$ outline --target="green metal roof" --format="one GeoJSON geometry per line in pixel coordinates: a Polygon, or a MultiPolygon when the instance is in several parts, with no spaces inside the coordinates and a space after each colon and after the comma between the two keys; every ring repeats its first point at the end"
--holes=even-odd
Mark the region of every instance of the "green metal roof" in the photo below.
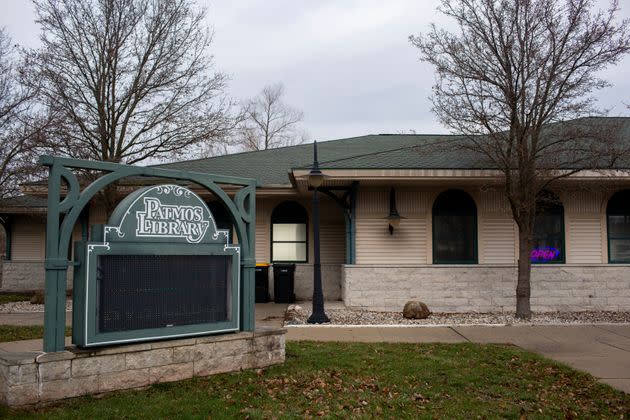
{"type": "Polygon", "coordinates": [[[0,200],[0,208],[17,208],[30,207],[28,208],[37,207],[47,207],[47,198],[28,195],[23,195],[15,197],[0,200]]]}
{"type": "MultiPolygon", "coordinates": [[[[447,157],[434,156],[423,159],[415,150],[419,145],[459,138],[455,136],[443,135],[367,135],[363,136],[330,141],[318,142],[318,156],[321,168],[352,168],[371,169],[398,168],[404,165],[432,167],[451,164],[447,157]],[[399,159],[405,156],[409,158],[404,161],[399,159]]],[[[156,166],[167,169],[186,170],[252,178],[256,179],[263,185],[290,185],[288,171],[297,168],[310,168],[313,160],[313,144],[304,144],[260,151],[246,152],[202,159],[169,163],[156,166]]],[[[462,168],[473,163],[460,159],[457,166],[462,168]]]]}
{"type": "MultiPolygon", "coordinates": [[[[474,152],[456,146],[464,137],[453,135],[411,135],[381,134],[318,142],[319,161],[321,169],[493,169],[492,165],[474,152]],[[439,147],[431,147],[437,143],[442,145],[439,147]],[[454,147],[447,147],[451,141],[454,147]]],[[[310,168],[313,158],[313,144],[303,144],[261,151],[245,152],[222,156],[157,165],[157,167],[244,177],[257,179],[263,186],[278,185],[290,185],[288,173],[291,169],[310,168]]],[[[600,128],[615,127],[624,139],[630,142],[630,118],[604,118],[592,117],[572,121],[567,124],[583,125],[600,128]]]]}

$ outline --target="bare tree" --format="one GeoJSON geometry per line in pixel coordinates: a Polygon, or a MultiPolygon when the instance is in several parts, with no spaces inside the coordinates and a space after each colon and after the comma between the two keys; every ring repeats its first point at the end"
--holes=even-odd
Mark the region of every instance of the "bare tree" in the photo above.
{"type": "Polygon", "coordinates": [[[285,146],[300,144],[306,140],[306,134],[299,130],[298,124],[303,120],[303,112],[286,104],[282,100],[284,93],[284,86],[280,83],[272,85],[265,86],[258,96],[246,102],[242,108],[242,121],[239,125],[236,142],[245,150],[263,150],[285,146]]]}
{"type": "Polygon", "coordinates": [[[27,181],[40,172],[37,162],[37,154],[46,148],[44,130],[49,126],[51,119],[41,112],[37,112],[35,104],[36,86],[27,87],[21,83],[20,70],[17,53],[4,29],[0,29],[0,199],[18,195],[20,183],[27,181]]]}
{"type": "Polygon", "coordinates": [[[597,72],[616,62],[630,50],[629,21],[615,22],[618,3],[613,2],[607,11],[594,11],[592,0],[519,0],[511,1],[489,0],[443,0],[439,11],[457,22],[457,33],[433,27],[427,34],[410,37],[411,43],[420,50],[421,59],[435,66],[437,77],[432,96],[433,108],[443,124],[466,137],[461,146],[502,172],[504,191],[519,231],[519,247],[516,316],[530,318],[530,285],[531,263],[530,259],[537,206],[546,189],[556,181],[587,168],[614,167],[624,152],[618,136],[598,133],[591,120],[585,119],[567,123],[563,121],[598,113],[591,93],[609,84],[597,77],[597,72]]]}
{"type": "Polygon", "coordinates": [[[203,23],[206,11],[198,10],[191,0],[34,0],[38,22],[41,26],[41,49],[31,52],[33,70],[30,81],[42,81],[41,93],[47,104],[63,117],[58,134],[64,142],[67,152],[82,157],[107,161],[133,163],[170,156],[192,145],[222,137],[232,126],[227,110],[230,104],[223,94],[227,78],[223,73],[212,72],[212,56],[207,52],[213,38],[203,23]]]}

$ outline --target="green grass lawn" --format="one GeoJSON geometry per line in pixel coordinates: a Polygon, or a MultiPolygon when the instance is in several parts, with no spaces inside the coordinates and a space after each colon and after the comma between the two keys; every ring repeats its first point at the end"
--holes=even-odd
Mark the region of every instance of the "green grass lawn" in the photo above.
{"type": "Polygon", "coordinates": [[[512,346],[464,344],[380,344],[291,342],[287,346],[286,364],[259,371],[247,371],[152,386],[145,390],[119,392],[99,397],[84,397],[37,410],[3,410],[0,415],[15,418],[286,418],[296,417],[451,418],[626,418],[630,415],[630,396],[598,383],[590,376],[512,346]]]}
{"type": "Polygon", "coordinates": [[[2,293],[4,294],[0,294],[0,304],[3,304],[13,302],[26,301],[30,301],[32,295],[13,293],[2,293]]]}
{"type": "MultiPolygon", "coordinates": [[[[42,338],[44,333],[44,327],[40,325],[28,326],[0,325],[0,342],[26,340],[42,338]]],[[[71,336],[71,328],[66,326],[66,336],[71,336]]]]}

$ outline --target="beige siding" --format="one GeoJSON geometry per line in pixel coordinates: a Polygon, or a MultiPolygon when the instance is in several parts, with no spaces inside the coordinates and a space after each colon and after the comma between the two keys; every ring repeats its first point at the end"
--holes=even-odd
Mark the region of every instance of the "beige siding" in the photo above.
{"type": "Polygon", "coordinates": [[[403,219],[399,227],[390,236],[386,221],[382,218],[357,219],[356,226],[356,264],[423,264],[427,262],[427,252],[426,248],[427,226],[426,219],[403,219]]]}
{"type": "MultiPolygon", "coordinates": [[[[399,213],[405,217],[393,235],[389,234],[385,217],[389,210],[389,187],[360,188],[358,195],[356,229],[356,254],[357,264],[430,264],[432,259],[431,209],[434,199],[444,188],[413,187],[397,188],[396,200],[399,213]]],[[[607,251],[605,210],[607,197],[595,192],[563,190],[560,194],[565,210],[565,236],[567,264],[598,264],[607,262],[607,251]]],[[[474,198],[478,211],[478,228],[479,262],[483,264],[514,264],[517,257],[517,231],[508,206],[500,191],[473,187],[464,189],[474,198]]],[[[342,210],[329,198],[321,196],[321,255],[323,264],[341,264],[345,262],[345,228],[342,210]]],[[[13,227],[12,256],[15,260],[42,261],[45,254],[45,219],[41,217],[21,217],[16,220],[13,227]]],[[[256,261],[261,262],[270,262],[270,220],[273,209],[288,197],[257,198],[256,231],[256,261]]],[[[309,216],[309,263],[313,262],[313,228],[311,210],[311,195],[296,198],[305,208],[309,216]]],[[[90,224],[106,223],[105,210],[93,203],[90,208],[90,224]]],[[[74,241],[81,238],[81,227],[76,225],[73,235],[74,241]]]]}
{"type": "Polygon", "coordinates": [[[390,235],[387,222],[385,218],[389,212],[389,188],[368,190],[360,190],[358,194],[357,207],[356,234],[356,264],[423,264],[427,262],[427,239],[430,235],[427,227],[429,219],[428,203],[430,195],[429,191],[420,191],[416,189],[396,189],[396,203],[398,211],[405,219],[401,220],[400,226],[390,235]]]}
{"type": "Polygon", "coordinates": [[[46,226],[44,218],[28,217],[18,217],[14,222],[12,226],[12,259],[18,261],[43,261],[45,254],[45,232],[46,226]]]}
{"type": "Polygon", "coordinates": [[[480,263],[497,264],[511,264],[515,262],[517,234],[513,220],[504,216],[487,215],[482,215],[480,226],[480,235],[483,239],[480,244],[480,252],[479,259],[480,263]]]}
{"type": "Polygon", "coordinates": [[[572,215],[570,214],[565,217],[566,233],[565,238],[567,249],[567,263],[599,263],[603,262],[602,246],[601,237],[602,233],[601,228],[600,216],[596,214],[592,215],[572,215]]]}
{"type": "Polygon", "coordinates": [[[472,195],[476,202],[478,211],[478,242],[479,246],[478,250],[479,262],[483,264],[514,264],[517,258],[516,252],[518,236],[515,223],[512,219],[508,203],[500,191],[494,190],[488,190],[486,191],[480,191],[472,195]]]}
{"type": "MultiPolygon", "coordinates": [[[[359,190],[357,206],[356,234],[357,264],[430,264],[432,260],[431,208],[434,200],[443,189],[435,188],[397,189],[397,206],[401,215],[406,217],[393,235],[389,235],[384,217],[388,214],[389,208],[388,188],[359,190]]],[[[565,210],[565,238],[567,263],[606,263],[605,201],[599,193],[581,191],[564,191],[561,196],[565,210]]],[[[464,188],[473,198],[477,206],[478,224],[478,246],[479,264],[513,264],[517,261],[518,245],[518,230],[512,218],[508,203],[499,190],[474,188],[464,188]]]]}
{"type": "Polygon", "coordinates": [[[328,224],[322,224],[320,231],[320,244],[321,242],[320,255],[321,263],[326,264],[345,264],[345,229],[344,225],[328,224]]]}
{"type": "Polygon", "coordinates": [[[270,247],[269,243],[270,239],[270,233],[269,220],[271,212],[270,213],[268,200],[257,199],[256,204],[256,237],[255,244],[256,262],[270,262],[270,247]]]}
{"type": "MultiPolygon", "coordinates": [[[[12,227],[12,259],[18,261],[43,261],[45,257],[46,218],[42,217],[34,217],[24,216],[16,219],[12,227]]],[[[74,227],[71,240],[69,258],[72,259],[74,247],[73,241],[78,241],[82,239],[82,229],[79,222],[74,227]]]]}
{"type": "Polygon", "coordinates": [[[606,233],[602,227],[602,214],[605,214],[605,197],[599,193],[588,191],[563,191],[560,197],[563,203],[565,212],[565,235],[566,257],[567,263],[606,263],[603,245],[606,233]]]}

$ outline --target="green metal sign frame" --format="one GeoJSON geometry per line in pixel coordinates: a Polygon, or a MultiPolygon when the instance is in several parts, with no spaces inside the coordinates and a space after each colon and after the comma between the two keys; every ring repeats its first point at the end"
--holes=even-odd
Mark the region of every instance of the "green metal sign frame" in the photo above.
{"type": "MultiPolygon", "coordinates": [[[[162,184],[137,190],[123,199],[114,211],[106,226],[94,225],[92,239],[75,243],[75,269],[73,297],[73,344],[83,347],[98,346],[197,335],[213,334],[239,330],[240,282],[240,246],[229,243],[229,230],[218,230],[214,217],[205,202],[191,190],[177,185],[162,184]],[[228,280],[209,276],[204,283],[204,288],[227,280],[226,296],[227,318],[223,321],[191,323],[180,325],[170,324],[160,327],[104,332],[98,328],[100,316],[104,316],[99,307],[99,295],[102,291],[97,270],[99,258],[109,256],[142,256],[156,262],[156,256],[223,256],[229,264],[228,280]]],[[[114,310],[109,313],[123,319],[134,316],[135,309],[127,307],[114,310]]],[[[153,293],[155,289],[144,290],[148,285],[141,286],[133,280],[138,293],[153,293]]],[[[177,288],[186,279],[177,278],[170,286],[177,288]]],[[[160,293],[170,299],[168,289],[160,293]]],[[[123,264],[121,270],[127,270],[123,264]]]]}
{"type": "MultiPolygon", "coordinates": [[[[255,197],[256,181],[251,179],[148,167],[142,167],[102,162],[42,156],[39,162],[49,167],[46,251],[45,310],[44,352],[62,351],[65,347],[65,306],[67,282],[67,270],[70,264],[68,252],[73,230],[82,213],[98,192],[126,177],[139,177],[152,178],[150,183],[156,183],[155,178],[168,180],[185,181],[201,186],[216,196],[228,211],[237,236],[240,249],[240,263],[238,281],[238,315],[236,320],[221,326],[215,325],[215,329],[253,331],[255,326],[254,317],[255,222],[255,197]],[[104,174],[81,190],[79,180],[70,169],[96,170],[104,174]],[[240,187],[232,199],[218,184],[240,187]],[[62,185],[64,181],[67,187],[62,200],[62,185]]],[[[216,243],[202,244],[197,250],[185,245],[170,245],[181,248],[180,252],[191,254],[202,252],[212,255],[226,252],[234,256],[234,251],[230,251],[216,243]]],[[[182,326],[178,333],[189,335],[205,333],[202,327],[182,326]]],[[[155,331],[140,331],[140,335],[146,338],[159,338],[155,331]]],[[[122,244],[118,245],[136,253],[140,252],[134,244],[122,244]]],[[[73,328],[86,328],[77,318],[73,316],[73,328]]],[[[122,342],[130,337],[116,335],[112,341],[122,342]]],[[[76,267],[77,273],[88,268],[76,267]]],[[[165,252],[157,247],[154,253],[165,252]]]]}

